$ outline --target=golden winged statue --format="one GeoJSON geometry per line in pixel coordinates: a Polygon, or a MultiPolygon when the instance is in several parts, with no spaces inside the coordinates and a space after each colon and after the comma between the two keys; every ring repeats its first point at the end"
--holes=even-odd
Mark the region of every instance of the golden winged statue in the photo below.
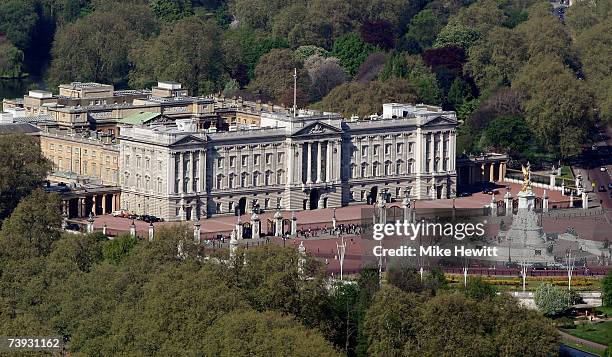
{"type": "Polygon", "coordinates": [[[522,167],[522,172],[524,177],[523,180],[523,184],[521,190],[523,192],[527,191],[532,188],[531,187],[531,183],[530,174],[531,174],[530,163],[528,162],[526,166],[521,165],[522,167]]]}

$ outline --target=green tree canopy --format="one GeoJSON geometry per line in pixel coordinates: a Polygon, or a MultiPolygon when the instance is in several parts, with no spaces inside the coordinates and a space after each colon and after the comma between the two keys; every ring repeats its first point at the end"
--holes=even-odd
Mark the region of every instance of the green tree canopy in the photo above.
{"type": "Polygon", "coordinates": [[[8,216],[19,201],[37,187],[41,186],[47,174],[51,169],[51,163],[42,155],[39,142],[36,138],[20,134],[11,134],[9,135],[3,135],[0,140],[0,221],[8,216]]]}
{"type": "Polygon", "coordinates": [[[560,287],[547,283],[540,285],[535,292],[534,299],[536,305],[539,310],[546,315],[552,316],[564,313],[571,305],[569,291],[560,287]]]}
{"type": "Polygon", "coordinates": [[[219,76],[222,68],[219,59],[221,55],[219,29],[212,19],[205,21],[195,16],[191,16],[177,21],[170,27],[166,27],[157,38],[135,44],[130,53],[130,60],[135,64],[129,75],[131,85],[135,87],[145,87],[153,84],[159,80],[168,80],[180,82],[197,95],[209,94],[222,87],[219,76]],[[167,55],[172,52],[172,56],[167,55]]]}
{"type": "MultiPolygon", "coordinates": [[[[286,91],[293,93],[293,78],[294,68],[298,69],[298,86],[302,91],[307,92],[310,84],[310,80],[308,74],[303,67],[303,63],[297,60],[293,52],[288,49],[275,49],[262,56],[255,70],[255,78],[249,85],[249,90],[254,93],[263,97],[273,99],[278,102],[286,91]]],[[[290,107],[294,103],[282,103],[290,107]]]]}
{"type": "Polygon", "coordinates": [[[349,33],[338,38],[334,43],[331,53],[332,57],[337,57],[342,65],[352,77],[355,75],[361,64],[367,57],[371,53],[376,51],[376,47],[363,41],[357,33],[349,33]]]}

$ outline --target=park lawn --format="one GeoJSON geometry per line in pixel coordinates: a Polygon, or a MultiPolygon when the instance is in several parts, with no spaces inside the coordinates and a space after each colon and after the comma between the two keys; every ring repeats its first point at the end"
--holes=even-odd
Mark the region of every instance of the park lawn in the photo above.
{"type": "Polygon", "coordinates": [[[608,307],[599,306],[601,307],[597,307],[595,310],[600,313],[604,313],[611,317],[612,317],[612,306],[606,306],[608,307]]]}
{"type": "Polygon", "coordinates": [[[612,321],[605,321],[607,322],[593,323],[588,323],[577,325],[575,329],[564,329],[563,331],[574,336],[587,340],[608,346],[612,345],[612,321]]]}
{"type": "Polygon", "coordinates": [[[604,355],[605,351],[594,349],[590,347],[575,343],[568,340],[562,338],[561,342],[563,343],[563,344],[581,351],[589,353],[597,356],[604,357],[606,357],[604,355]]]}
{"type": "Polygon", "coordinates": [[[571,169],[571,167],[567,166],[562,166],[561,169],[561,175],[557,178],[564,179],[565,179],[573,181],[575,178],[571,169]]]}

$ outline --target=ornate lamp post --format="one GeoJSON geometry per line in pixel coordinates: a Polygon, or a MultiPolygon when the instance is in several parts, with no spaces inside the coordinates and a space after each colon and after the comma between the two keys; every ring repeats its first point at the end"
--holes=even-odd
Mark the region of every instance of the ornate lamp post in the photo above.
{"type": "Polygon", "coordinates": [[[340,237],[340,243],[336,243],[337,247],[337,257],[339,261],[340,267],[340,279],[342,282],[343,278],[343,265],[345,256],[346,248],[346,242],[344,238],[345,237],[340,237]]]}

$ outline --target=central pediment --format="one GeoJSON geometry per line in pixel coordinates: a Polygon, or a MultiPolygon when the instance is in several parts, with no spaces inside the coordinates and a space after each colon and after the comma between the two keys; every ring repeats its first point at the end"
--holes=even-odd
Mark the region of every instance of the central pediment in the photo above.
{"type": "Polygon", "coordinates": [[[315,136],[335,134],[341,133],[341,129],[335,127],[331,125],[321,122],[314,122],[309,124],[303,128],[301,128],[296,131],[291,135],[292,137],[309,136],[315,136]]]}
{"type": "Polygon", "coordinates": [[[206,140],[203,139],[192,135],[188,135],[186,136],[181,138],[171,144],[170,146],[175,146],[173,147],[180,146],[188,146],[201,144],[205,144],[206,140]]]}
{"type": "Polygon", "coordinates": [[[450,118],[443,116],[438,116],[431,119],[423,125],[426,126],[449,125],[456,125],[457,121],[452,118],[450,118]]]}

